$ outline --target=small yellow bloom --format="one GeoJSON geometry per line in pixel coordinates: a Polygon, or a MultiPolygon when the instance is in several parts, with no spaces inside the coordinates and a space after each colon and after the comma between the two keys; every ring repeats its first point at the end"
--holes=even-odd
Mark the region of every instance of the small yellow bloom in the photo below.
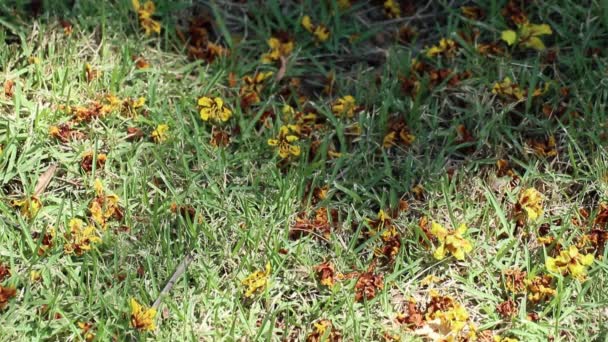
{"type": "Polygon", "coordinates": [[[384,12],[387,17],[393,19],[401,17],[401,9],[400,5],[398,1],[392,0],[386,0],[383,5],[384,7],[384,12]]]}
{"type": "Polygon", "coordinates": [[[299,140],[298,136],[292,133],[297,132],[297,126],[293,125],[285,125],[280,128],[278,137],[275,139],[269,139],[267,143],[269,146],[278,147],[279,151],[279,156],[284,159],[292,155],[296,157],[300,155],[301,151],[299,146],[293,145],[293,143],[299,140]]]}
{"type": "Polygon", "coordinates": [[[472,243],[463,237],[463,236],[467,229],[466,224],[461,224],[455,231],[449,231],[438,223],[434,222],[433,221],[431,229],[431,234],[436,237],[440,244],[434,252],[434,257],[439,260],[443,260],[448,252],[454,256],[458,260],[464,260],[466,253],[470,253],[473,249],[472,243]]]}
{"type": "Polygon", "coordinates": [[[354,97],[350,95],[347,95],[343,97],[336,100],[332,106],[332,112],[337,116],[341,116],[345,115],[351,119],[354,115],[355,111],[357,107],[356,105],[356,101],[354,97]]]}
{"type": "Polygon", "coordinates": [[[443,55],[447,57],[453,57],[456,53],[458,48],[455,41],[451,39],[441,38],[438,45],[433,46],[429,48],[426,52],[427,57],[434,57],[439,55],[443,55]]]}
{"type": "Polygon", "coordinates": [[[566,275],[570,274],[574,278],[580,281],[584,281],[586,276],[586,267],[592,265],[594,260],[594,254],[585,254],[587,255],[580,254],[576,246],[572,245],[566,250],[562,250],[556,258],[547,257],[546,264],[547,269],[551,272],[566,275]]]}
{"type": "Polygon", "coordinates": [[[225,105],[223,99],[219,97],[212,98],[210,97],[202,97],[198,99],[198,105],[201,107],[200,112],[200,116],[203,121],[209,121],[209,120],[225,122],[229,120],[232,115],[232,111],[225,105]]]}
{"type": "Polygon", "coordinates": [[[512,98],[518,101],[524,100],[525,95],[524,91],[508,77],[505,77],[502,82],[497,82],[493,85],[492,92],[494,94],[500,95],[500,96],[508,98],[512,98]]]}
{"type": "Polygon", "coordinates": [[[167,140],[168,138],[168,134],[169,126],[166,124],[159,124],[156,128],[152,133],[151,136],[155,143],[161,143],[167,140]]]}
{"type": "Polygon", "coordinates": [[[72,218],[69,223],[70,230],[66,235],[66,242],[64,245],[64,252],[67,254],[74,254],[79,256],[92,249],[93,245],[101,242],[101,238],[99,237],[96,229],[91,225],[87,225],[80,219],[72,218]]]}
{"type": "Polygon", "coordinates": [[[269,64],[278,61],[283,57],[286,58],[291,54],[294,48],[294,44],[293,40],[289,39],[280,40],[279,38],[273,37],[266,41],[271,50],[269,52],[262,55],[262,63],[269,64]]]}
{"type": "Polygon", "coordinates": [[[145,308],[140,304],[133,298],[131,298],[129,304],[130,304],[131,314],[130,324],[134,328],[141,331],[152,331],[155,329],[155,325],[154,321],[156,314],[156,310],[153,308],[145,308]]]}
{"type": "Polygon", "coordinates": [[[465,327],[469,318],[469,314],[462,304],[459,303],[452,298],[447,296],[441,296],[435,291],[431,290],[430,294],[431,296],[431,302],[437,302],[442,303],[441,307],[437,310],[431,311],[426,314],[425,317],[427,321],[436,321],[441,328],[440,329],[446,335],[455,336],[461,334],[460,333],[465,327]]]}
{"type": "Polygon", "coordinates": [[[40,200],[37,196],[32,196],[26,199],[18,200],[14,200],[10,203],[15,207],[18,207],[21,215],[27,219],[31,219],[36,216],[36,215],[42,207],[42,204],[40,200]]]}
{"type": "Polygon", "coordinates": [[[534,188],[528,188],[521,193],[519,199],[518,203],[521,207],[526,213],[528,218],[533,221],[537,220],[543,214],[542,203],[543,199],[541,193],[534,188]]]}
{"type": "Polygon", "coordinates": [[[41,278],[41,273],[39,271],[33,270],[31,271],[30,272],[30,281],[33,282],[38,282],[41,278]]]}
{"type": "Polygon", "coordinates": [[[509,45],[516,45],[540,51],[544,50],[545,46],[540,37],[544,35],[552,35],[552,30],[550,26],[546,24],[532,24],[528,22],[525,22],[519,26],[517,32],[512,30],[506,30],[501,33],[501,39],[509,45]]]}
{"type": "Polygon", "coordinates": [[[138,14],[141,26],[144,28],[146,35],[150,35],[152,32],[156,33],[160,33],[161,28],[160,23],[152,18],[156,10],[155,5],[152,1],[146,1],[142,6],[138,0],[132,0],[133,7],[138,14]]]}
{"type": "Polygon", "coordinates": [[[317,41],[321,42],[325,42],[329,39],[330,33],[328,29],[325,25],[321,24],[316,25],[312,23],[310,16],[306,15],[302,19],[301,24],[306,30],[314,35],[317,41]]]}
{"type": "Polygon", "coordinates": [[[245,297],[249,297],[253,296],[257,292],[263,290],[267,285],[269,276],[271,272],[271,268],[270,263],[267,263],[263,272],[259,270],[252,273],[240,282],[246,287],[245,297]]]}

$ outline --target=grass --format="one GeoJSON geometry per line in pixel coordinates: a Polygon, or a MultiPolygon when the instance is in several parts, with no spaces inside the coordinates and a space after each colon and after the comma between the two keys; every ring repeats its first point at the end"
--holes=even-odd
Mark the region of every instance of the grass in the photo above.
{"type": "Polygon", "coordinates": [[[464,340],[508,340],[602,341],[607,339],[606,248],[607,159],[604,73],[606,68],[607,4],[597,1],[540,3],[518,7],[534,24],[548,23],[553,34],[540,37],[547,47],[541,52],[507,44],[500,39],[502,30],[517,29],[505,11],[506,1],[476,2],[485,15],[472,20],[458,6],[441,1],[417,6],[410,12],[403,1],[401,18],[387,19],[382,2],[355,2],[345,10],[333,2],[227,2],[156,1],[155,17],[162,25],[161,33],[146,36],[130,2],[47,2],[35,17],[36,9],[16,1],[0,5],[1,82],[15,82],[0,98],[0,289],[0,340],[339,340],[428,340],[460,336],[464,340]],[[429,231],[433,220],[453,232],[462,223],[469,227],[463,237],[473,245],[461,261],[449,253],[440,261],[433,256],[441,241],[429,231]],[[572,247],[595,257],[584,280],[548,269],[546,262],[572,247]],[[312,128],[311,134],[299,133],[300,156],[283,158],[268,144],[285,124],[298,124],[300,129],[312,128]],[[81,253],[70,252],[70,221],[75,217],[90,225],[101,240],[81,253]],[[222,97],[233,116],[222,124],[200,119],[198,101],[203,96],[222,97]],[[281,62],[262,64],[259,58],[269,51],[267,39],[284,31],[294,40],[294,50],[281,62]],[[212,61],[191,56],[209,43],[188,29],[192,13],[208,13],[191,28],[204,29],[210,41],[230,51],[212,61]],[[132,297],[146,309],[161,298],[150,332],[133,325],[132,297]],[[244,107],[245,76],[268,71],[275,73],[257,88],[260,102],[244,107]],[[541,194],[542,215],[536,220],[528,215],[521,194],[532,187],[541,194]],[[299,24],[303,15],[327,26],[330,39],[320,43],[299,24]],[[426,57],[424,53],[444,36],[459,44],[453,56],[426,57]],[[106,211],[111,193],[120,199],[102,224],[93,218],[90,204],[98,200],[106,211]],[[350,118],[331,109],[337,99],[352,94],[358,106],[350,118]],[[508,76],[525,95],[519,100],[491,90],[508,76]],[[382,142],[392,129],[398,138],[402,123],[415,141],[386,148],[382,142]],[[314,128],[283,113],[284,104],[317,116],[314,128]],[[539,302],[530,299],[537,291],[528,283],[547,275],[547,287],[556,291],[539,302]],[[160,292],[188,254],[194,259],[167,294],[160,292]],[[43,207],[30,217],[13,202],[38,197],[43,207]],[[210,141],[222,130],[231,135],[229,146],[215,147],[210,141]],[[417,30],[416,38],[399,41],[397,32],[406,25],[417,30]],[[509,291],[512,270],[520,272],[522,291],[509,291]],[[494,42],[503,53],[480,54],[479,45],[494,42]],[[73,132],[63,140],[48,132],[64,124],[73,132]],[[250,297],[243,281],[249,276],[262,280],[250,297]],[[47,168],[57,166],[47,186],[35,193],[47,168]],[[152,131],[168,124],[167,140],[154,141],[152,131]],[[88,120],[74,120],[81,113],[106,113],[88,120]],[[113,107],[107,98],[111,93],[122,101],[113,107]],[[101,196],[93,187],[97,178],[104,186],[101,196]],[[416,71],[410,66],[420,60],[428,65],[416,71]],[[146,59],[150,67],[139,68],[136,58],[146,59]],[[69,22],[73,32],[66,34],[61,21],[69,22]],[[390,217],[384,221],[376,219],[381,209],[390,217]],[[507,160],[509,167],[497,168],[497,160],[507,160]],[[89,150],[92,160],[82,161],[89,150]]]}

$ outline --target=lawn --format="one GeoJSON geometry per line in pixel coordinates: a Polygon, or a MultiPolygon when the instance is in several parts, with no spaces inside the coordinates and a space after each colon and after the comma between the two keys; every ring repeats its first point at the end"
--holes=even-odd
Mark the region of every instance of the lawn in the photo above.
{"type": "Polygon", "coordinates": [[[144,341],[604,341],[608,340],[608,248],[608,116],[605,109],[608,96],[608,2],[604,1],[271,1],[32,1],[10,0],[0,3],[0,269],[0,341],[144,341]]]}

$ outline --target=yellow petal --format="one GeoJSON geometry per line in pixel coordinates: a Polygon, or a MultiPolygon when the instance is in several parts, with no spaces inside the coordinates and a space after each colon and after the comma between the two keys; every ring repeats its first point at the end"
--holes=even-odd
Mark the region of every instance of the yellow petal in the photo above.
{"type": "Polygon", "coordinates": [[[594,255],[592,254],[586,254],[581,260],[581,264],[587,266],[591,266],[589,265],[593,264],[594,259],[594,255]]]}
{"type": "Polygon", "coordinates": [[[279,143],[280,142],[276,139],[268,139],[267,143],[268,143],[269,146],[277,146],[279,143]]]}
{"type": "Polygon", "coordinates": [[[440,260],[444,259],[445,257],[445,248],[443,244],[441,244],[435,251],[433,255],[434,255],[435,259],[440,260]]]}
{"type": "Polygon", "coordinates": [[[547,24],[530,24],[529,23],[528,28],[533,36],[547,35],[551,35],[552,31],[551,27],[547,24]]]}
{"type": "Polygon", "coordinates": [[[547,257],[546,262],[546,267],[548,271],[555,273],[560,273],[557,267],[556,263],[556,259],[551,257],[547,257]]]}
{"type": "Polygon", "coordinates": [[[302,18],[301,24],[307,31],[312,32],[313,30],[313,25],[310,16],[306,15],[302,18]]]}
{"type": "Polygon", "coordinates": [[[208,107],[212,105],[213,103],[212,99],[208,97],[202,97],[198,99],[198,104],[199,106],[208,107]]]}
{"type": "Polygon", "coordinates": [[[532,48],[538,51],[541,51],[545,49],[545,46],[541,39],[537,37],[530,37],[523,45],[526,47],[532,48]]]}
{"type": "Polygon", "coordinates": [[[298,146],[291,145],[289,148],[289,152],[293,155],[295,156],[299,156],[301,153],[300,147],[298,146]]]}
{"type": "Polygon", "coordinates": [[[517,34],[515,31],[511,30],[506,30],[501,32],[501,39],[507,43],[510,46],[516,43],[517,39],[517,34]]]}
{"type": "Polygon", "coordinates": [[[208,108],[204,108],[200,110],[200,116],[203,121],[205,121],[209,120],[210,114],[210,110],[208,108]]]}

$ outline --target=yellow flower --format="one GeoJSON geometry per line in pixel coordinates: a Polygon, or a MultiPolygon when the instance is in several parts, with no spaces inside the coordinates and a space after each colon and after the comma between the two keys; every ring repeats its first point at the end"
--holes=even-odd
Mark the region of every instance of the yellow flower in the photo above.
{"type": "Polygon", "coordinates": [[[268,79],[274,74],[271,70],[267,72],[256,72],[253,76],[247,75],[242,78],[244,84],[241,88],[239,94],[241,98],[241,108],[246,107],[249,105],[255,104],[260,102],[260,95],[264,87],[264,82],[268,79]]]}
{"type": "Polygon", "coordinates": [[[397,1],[393,0],[386,0],[383,5],[384,7],[384,12],[387,17],[390,18],[394,19],[395,18],[399,18],[401,15],[401,9],[400,5],[397,1]]]}
{"type": "Polygon", "coordinates": [[[437,310],[428,312],[425,317],[427,321],[436,321],[441,328],[439,329],[447,335],[457,335],[464,329],[470,316],[464,306],[457,302],[451,297],[439,295],[436,291],[432,290],[430,292],[431,298],[431,302],[437,302],[442,303],[441,307],[437,310]]]}
{"type": "Polygon", "coordinates": [[[242,280],[242,285],[246,287],[245,297],[250,297],[254,295],[258,290],[262,290],[266,287],[271,270],[270,263],[267,263],[263,272],[259,270],[252,273],[242,280]]]}
{"type": "Polygon", "coordinates": [[[155,4],[151,1],[146,1],[142,7],[138,0],[132,0],[133,7],[138,14],[141,26],[144,28],[146,35],[150,35],[152,32],[159,33],[161,29],[160,23],[152,18],[156,9],[155,4]]]}
{"type": "Polygon", "coordinates": [[[232,111],[225,105],[223,99],[219,97],[212,98],[208,97],[202,97],[198,99],[198,105],[201,107],[200,112],[200,116],[203,121],[213,120],[225,122],[229,120],[232,115],[232,111]]]}
{"type": "Polygon", "coordinates": [[[513,98],[518,101],[521,101],[525,96],[524,91],[508,77],[505,77],[502,82],[497,82],[493,85],[492,92],[494,94],[500,95],[500,96],[509,98],[513,98]]]}
{"type": "Polygon", "coordinates": [[[279,151],[279,156],[284,159],[292,155],[296,157],[300,155],[301,151],[299,146],[293,145],[293,143],[299,139],[297,135],[291,134],[297,131],[297,126],[293,125],[283,125],[280,129],[278,137],[275,139],[269,139],[267,143],[270,146],[278,147],[279,151]]]}
{"type": "Polygon", "coordinates": [[[543,214],[542,203],[543,198],[541,193],[534,188],[528,188],[521,193],[519,199],[518,203],[521,207],[526,213],[528,218],[533,221],[539,218],[543,214]]]}
{"type": "Polygon", "coordinates": [[[312,23],[310,16],[306,15],[302,18],[301,24],[304,28],[315,36],[316,40],[320,42],[324,42],[329,39],[330,33],[327,27],[322,24],[316,25],[312,23]]]}
{"type": "Polygon", "coordinates": [[[37,196],[33,196],[20,200],[14,200],[10,203],[15,207],[18,207],[21,215],[27,219],[31,219],[36,216],[36,215],[42,207],[42,204],[40,200],[37,196]]]}
{"type": "Polygon", "coordinates": [[[99,225],[102,229],[106,229],[107,222],[110,218],[114,217],[120,220],[123,215],[121,210],[119,207],[119,203],[120,199],[117,195],[113,194],[106,195],[104,192],[103,185],[99,179],[96,179],[94,183],[94,187],[96,194],[96,198],[90,203],[89,208],[92,220],[99,225]]]}
{"type": "Polygon", "coordinates": [[[131,314],[130,323],[132,327],[138,330],[143,331],[151,331],[155,329],[155,325],[154,321],[156,314],[156,310],[153,308],[145,308],[140,304],[133,298],[131,298],[129,304],[130,304],[131,314]]]}
{"type": "Polygon", "coordinates": [[[166,124],[159,124],[156,128],[152,133],[151,136],[155,143],[161,143],[167,140],[168,138],[168,134],[169,126],[166,124]]]}
{"type": "Polygon", "coordinates": [[[332,106],[332,111],[336,116],[340,116],[345,115],[350,118],[353,118],[356,108],[356,101],[354,97],[350,95],[347,95],[343,97],[336,100],[332,106]]]}
{"type": "Polygon", "coordinates": [[[64,245],[64,251],[66,254],[70,254],[74,253],[75,255],[80,256],[91,249],[94,244],[101,242],[101,238],[99,237],[96,228],[90,225],[86,225],[82,220],[74,218],[69,221],[70,230],[66,235],[66,242],[64,245]]]}
{"type": "Polygon", "coordinates": [[[467,229],[466,224],[461,224],[455,231],[449,231],[438,223],[434,222],[433,221],[431,229],[431,234],[437,238],[440,244],[434,253],[434,257],[439,260],[443,260],[448,252],[454,256],[458,260],[464,260],[465,254],[472,251],[473,247],[470,241],[466,240],[463,236],[467,229]]]}
{"type": "Polygon", "coordinates": [[[586,267],[591,265],[594,260],[593,254],[585,254],[587,255],[580,254],[576,246],[572,245],[566,250],[562,250],[556,258],[547,257],[546,264],[547,269],[551,272],[566,275],[570,274],[574,278],[580,281],[584,281],[586,276],[586,267]]]}
{"type": "Polygon", "coordinates": [[[456,42],[451,39],[441,38],[438,45],[433,46],[429,48],[426,52],[427,57],[434,57],[439,55],[443,55],[447,57],[452,57],[456,54],[457,48],[456,42]]]}
{"type": "Polygon", "coordinates": [[[271,50],[269,52],[262,55],[262,62],[266,64],[272,63],[276,61],[279,61],[281,57],[287,58],[292,52],[294,48],[294,44],[293,40],[287,39],[281,40],[275,37],[271,37],[267,42],[267,43],[271,50]]]}
{"type": "Polygon", "coordinates": [[[516,45],[541,51],[545,49],[545,46],[543,42],[539,37],[552,34],[552,30],[550,26],[546,24],[532,24],[528,22],[525,22],[519,26],[517,32],[512,30],[506,30],[501,33],[501,39],[509,45],[516,45]]]}

